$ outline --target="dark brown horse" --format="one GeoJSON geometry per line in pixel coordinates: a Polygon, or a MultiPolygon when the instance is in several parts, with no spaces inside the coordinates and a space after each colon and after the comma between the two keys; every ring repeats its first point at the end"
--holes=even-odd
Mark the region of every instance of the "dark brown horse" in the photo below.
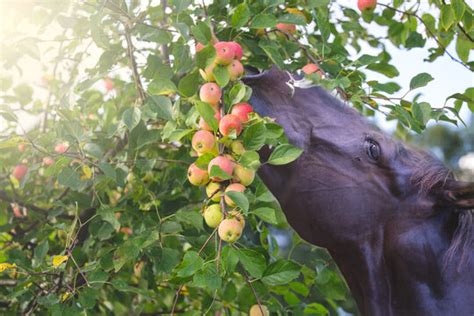
{"type": "Polygon", "coordinates": [[[291,226],[308,242],[328,249],[342,272],[363,315],[474,315],[474,230],[472,210],[474,206],[474,184],[457,182],[442,163],[427,153],[410,147],[375,129],[360,115],[321,88],[294,89],[287,84],[291,78],[288,73],[274,69],[260,74],[250,75],[244,80],[254,91],[251,102],[257,112],[275,118],[284,128],[290,142],[304,150],[303,156],[287,166],[263,166],[259,172],[260,176],[279,201],[291,226]]]}

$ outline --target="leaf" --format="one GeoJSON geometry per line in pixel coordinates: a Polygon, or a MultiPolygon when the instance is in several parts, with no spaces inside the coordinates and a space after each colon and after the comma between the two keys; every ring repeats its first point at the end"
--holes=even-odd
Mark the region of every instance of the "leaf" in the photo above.
{"type": "Polygon", "coordinates": [[[456,40],[456,52],[461,60],[466,63],[469,61],[469,55],[471,50],[474,46],[472,42],[467,39],[466,37],[461,34],[458,34],[458,36],[456,40]]]}
{"type": "Polygon", "coordinates": [[[41,265],[49,249],[49,244],[47,240],[46,240],[37,245],[34,250],[34,262],[33,267],[37,267],[41,265]]]}
{"type": "Polygon", "coordinates": [[[130,130],[137,126],[141,119],[141,113],[140,109],[136,107],[132,107],[124,111],[122,115],[122,121],[127,127],[130,130]]]}
{"type": "Polygon", "coordinates": [[[241,83],[236,83],[232,88],[229,93],[230,105],[233,105],[238,103],[242,101],[245,96],[246,92],[246,87],[245,85],[241,83]]]}
{"type": "Polygon", "coordinates": [[[272,28],[276,26],[277,22],[277,18],[274,16],[270,14],[257,14],[253,19],[250,25],[250,28],[272,28]]]}
{"type": "Polygon", "coordinates": [[[204,22],[198,22],[196,25],[191,27],[191,31],[195,38],[201,43],[205,45],[211,40],[212,36],[211,30],[209,26],[204,22]]]}
{"type": "Polygon", "coordinates": [[[68,260],[68,256],[61,255],[57,255],[52,257],[52,263],[53,267],[57,268],[58,267],[63,263],[67,261],[68,260]]]}
{"type": "Polygon", "coordinates": [[[434,79],[430,74],[426,73],[420,73],[413,77],[410,82],[410,90],[415,90],[413,89],[419,88],[425,86],[431,81],[434,79]]]}
{"type": "Polygon", "coordinates": [[[268,163],[274,165],[282,165],[287,164],[297,159],[303,152],[303,150],[294,146],[290,144],[282,144],[275,148],[271,154],[268,160],[268,163]]]}
{"type": "Polygon", "coordinates": [[[239,160],[239,163],[243,166],[250,169],[257,170],[260,166],[261,165],[260,161],[260,157],[258,153],[255,151],[249,150],[244,152],[241,156],[239,160]]]}
{"type": "Polygon", "coordinates": [[[172,120],[172,105],[171,101],[168,97],[162,96],[149,96],[146,100],[146,101],[145,105],[149,107],[149,109],[159,117],[166,120],[172,120]]]}
{"type": "Polygon", "coordinates": [[[262,282],[270,286],[274,286],[279,285],[286,284],[298,277],[300,273],[300,269],[298,265],[292,261],[282,260],[278,260],[268,266],[263,275],[262,282]]]}
{"type": "Polygon", "coordinates": [[[197,91],[199,87],[199,71],[195,71],[185,76],[179,81],[178,86],[178,90],[180,94],[186,97],[190,97],[194,95],[197,91]]]}
{"type": "Polygon", "coordinates": [[[431,107],[429,103],[425,102],[417,103],[416,101],[412,106],[412,111],[413,115],[417,121],[424,125],[428,122],[431,117],[431,107]]]}
{"type": "Polygon", "coordinates": [[[217,84],[221,87],[225,87],[228,83],[230,79],[229,71],[228,70],[226,66],[218,65],[213,69],[213,74],[215,78],[217,84]]]}
{"type": "Polygon", "coordinates": [[[207,264],[200,270],[194,274],[192,285],[203,288],[212,290],[216,290],[220,288],[222,284],[222,280],[218,273],[217,269],[215,264],[211,262],[207,264]]]}
{"type": "Polygon", "coordinates": [[[266,137],[266,128],[264,122],[258,122],[258,123],[251,125],[245,129],[242,137],[243,139],[244,147],[248,150],[258,150],[264,145],[266,137]]]}
{"type": "Polygon", "coordinates": [[[262,48],[270,59],[281,69],[285,68],[284,60],[280,53],[277,46],[276,48],[275,45],[270,45],[266,42],[261,41],[259,44],[260,48],[262,48]]]}
{"type": "Polygon", "coordinates": [[[234,28],[238,28],[242,27],[246,25],[250,17],[250,11],[248,8],[247,4],[244,2],[237,6],[232,14],[231,23],[234,28]]]}
{"type": "Polygon", "coordinates": [[[229,191],[224,194],[227,196],[244,212],[244,214],[248,212],[249,206],[249,202],[247,198],[244,193],[235,191],[229,191]]]}
{"type": "Polygon", "coordinates": [[[116,272],[120,271],[125,264],[130,261],[134,260],[138,257],[140,250],[133,242],[132,240],[127,240],[115,250],[113,262],[114,270],[116,272]]]}
{"type": "Polygon", "coordinates": [[[453,8],[454,14],[456,21],[460,21],[462,18],[464,14],[466,8],[465,5],[464,0],[451,0],[451,4],[453,8]]]}
{"type": "Polygon", "coordinates": [[[6,270],[12,269],[16,269],[16,264],[4,263],[0,263],[0,273],[4,272],[6,270]]]}
{"type": "Polygon", "coordinates": [[[241,263],[246,271],[252,276],[256,278],[261,278],[266,267],[266,261],[264,256],[260,253],[254,250],[250,249],[238,249],[239,257],[241,263]]]}
{"type": "Polygon", "coordinates": [[[390,78],[391,78],[395,77],[399,75],[399,71],[393,66],[387,63],[381,62],[379,63],[371,64],[367,66],[367,69],[380,73],[390,78]]]}
{"type": "Polygon", "coordinates": [[[218,166],[217,165],[213,165],[211,168],[209,176],[212,178],[215,177],[219,178],[222,180],[227,180],[232,178],[232,175],[230,175],[224,171],[218,166]]]}
{"type": "Polygon", "coordinates": [[[317,303],[313,303],[306,305],[306,306],[304,310],[304,314],[312,315],[321,316],[329,315],[329,312],[325,306],[321,304],[317,303]]]}
{"type": "Polygon", "coordinates": [[[376,83],[373,88],[377,90],[382,91],[387,93],[392,94],[400,90],[401,89],[400,85],[394,82],[382,83],[378,83],[377,81],[377,85],[376,83]]]}
{"type": "Polygon", "coordinates": [[[177,90],[176,85],[169,79],[164,78],[160,78],[154,80],[149,84],[148,89],[149,94],[154,95],[169,95],[175,93],[177,90]]]}
{"type": "Polygon", "coordinates": [[[197,101],[196,104],[196,108],[204,120],[214,132],[217,131],[218,127],[218,122],[216,118],[214,117],[215,113],[215,111],[212,106],[207,103],[199,101],[197,101]]]}
{"type": "Polygon", "coordinates": [[[59,184],[64,185],[62,186],[68,187],[74,190],[78,190],[81,186],[81,182],[80,177],[78,173],[72,169],[68,167],[65,167],[60,173],[57,178],[59,184]]]}
{"type": "Polygon", "coordinates": [[[227,245],[223,247],[222,252],[222,262],[223,266],[227,273],[231,273],[236,270],[235,269],[236,266],[239,261],[239,255],[238,251],[234,248],[228,245],[227,245]]]}
{"type": "Polygon", "coordinates": [[[454,11],[451,5],[443,5],[442,7],[441,5],[440,19],[440,23],[446,31],[447,30],[452,26],[452,25],[455,21],[454,20],[454,11]]]}
{"type": "Polygon", "coordinates": [[[216,51],[214,47],[211,45],[209,45],[204,48],[198,52],[196,54],[196,64],[198,68],[203,69],[204,69],[209,65],[213,63],[216,55],[216,51]]]}
{"type": "Polygon", "coordinates": [[[278,223],[274,209],[269,207],[260,207],[251,212],[256,215],[264,221],[274,225],[277,225],[278,223]]]}
{"type": "Polygon", "coordinates": [[[180,277],[188,277],[194,274],[200,269],[202,268],[203,264],[203,260],[196,251],[187,251],[184,256],[182,262],[178,265],[177,270],[177,275],[180,277]]]}

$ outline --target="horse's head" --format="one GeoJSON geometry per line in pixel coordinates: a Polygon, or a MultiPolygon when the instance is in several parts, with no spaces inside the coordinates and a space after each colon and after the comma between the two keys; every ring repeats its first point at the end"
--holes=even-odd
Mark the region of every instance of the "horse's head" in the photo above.
{"type": "Polygon", "coordinates": [[[375,128],[356,111],[343,104],[320,87],[294,88],[287,84],[291,79],[290,74],[274,69],[260,74],[248,76],[245,81],[253,90],[252,104],[258,113],[272,117],[283,126],[290,142],[304,150],[303,156],[288,166],[264,166],[259,174],[280,201],[290,223],[302,237],[313,243],[328,247],[334,243],[359,240],[370,235],[390,219],[400,217],[427,217],[442,208],[474,208],[473,184],[461,184],[454,181],[449,172],[439,161],[427,153],[410,147],[392,138],[375,128]]]}

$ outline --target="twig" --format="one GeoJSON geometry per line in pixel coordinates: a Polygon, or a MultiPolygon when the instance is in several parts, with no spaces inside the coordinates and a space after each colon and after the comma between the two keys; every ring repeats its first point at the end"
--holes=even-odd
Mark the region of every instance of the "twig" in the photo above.
{"type": "MultiPolygon", "coordinates": [[[[166,10],[168,6],[168,4],[167,0],[161,0],[161,5],[163,13],[162,25],[166,25],[167,23],[167,15],[166,10]]],[[[168,46],[166,44],[162,44],[161,47],[161,49],[164,59],[167,63],[168,64],[170,64],[170,59],[168,46]]]]}
{"type": "Polygon", "coordinates": [[[127,51],[129,59],[130,66],[132,71],[133,77],[137,91],[139,105],[143,105],[145,101],[146,97],[146,95],[138,72],[136,63],[135,59],[133,55],[134,51],[134,47],[131,38],[130,33],[130,29],[128,25],[124,24],[125,28],[125,36],[127,44],[127,51]]]}
{"type": "Polygon", "coordinates": [[[246,272],[242,269],[242,273],[247,283],[251,289],[254,295],[260,310],[261,314],[261,315],[265,315],[264,311],[258,296],[253,286],[249,280],[249,278],[246,272]]]}

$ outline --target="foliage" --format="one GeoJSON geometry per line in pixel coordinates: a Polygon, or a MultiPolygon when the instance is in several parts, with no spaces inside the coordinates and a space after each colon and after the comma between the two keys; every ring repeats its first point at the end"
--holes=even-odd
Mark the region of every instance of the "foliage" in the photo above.
{"type": "MultiPolygon", "coordinates": [[[[409,100],[410,91],[419,91],[436,77],[421,72],[409,81],[409,90],[398,96],[400,85],[392,81],[399,73],[384,45],[388,41],[403,49],[425,48],[428,62],[445,55],[472,71],[474,64],[469,58],[474,36],[472,9],[464,0],[430,0],[430,12],[421,12],[418,2],[395,0],[362,13],[330,0],[284,1],[253,0],[245,1],[216,1],[205,6],[202,1],[180,0],[151,4],[145,1],[91,0],[82,2],[48,1],[19,6],[15,12],[29,18],[18,19],[19,25],[30,25],[38,34],[22,34],[20,29],[2,38],[0,158],[0,296],[2,313],[79,314],[85,311],[96,314],[182,313],[198,315],[218,311],[233,314],[246,311],[259,300],[273,312],[316,315],[335,314],[338,307],[355,313],[356,309],[345,284],[327,253],[302,241],[296,234],[291,236],[291,246],[285,247],[277,242],[287,224],[275,198],[257,178],[244,195],[237,194],[236,203],[248,213],[244,236],[235,244],[221,243],[214,230],[204,225],[200,212],[205,194],[189,184],[186,178],[188,165],[197,159],[189,154],[192,134],[198,129],[198,118],[202,115],[213,129],[217,127],[209,110],[196,96],[203,81],[200,72],[214,59],[213,40],[236,41],[244,48],[243,64],[263,70],[274,65],[295,73],[308,63],[318,64],[321,70],[305,76],[307,80],[333,91],[367,117],[378,111],[399,122],[399,133],[422,132],[430,120],[459,124],[459,110],[466,105],[474,112],[473,88],[446,97],[445,107],[437,108],[415,96],[409,100]],[[30,63],[41,63],[45,69],[42,79],[25,80],[30,63]],[[375,36],[363,21],[384,26],[385,36],[375,36]],[[377,72],[387,77],[388,82],[368,81],[366,71],[377,72]],[[280,23],[297,25],[297,32],[282,32],[275,27],[280,23]],[[362,43],[378,50],[376,55],[362,54],[362,43]],[[13,169],[20,163],[28,167],[25,176],[13,169]],[[24,123],[27,115],[36,117],[34,127],[24,123]],[[207,47],[195,54],[196,41],[207,47]],[[446,49],[452,42],[455,46],[456,56],[446,49]],[[435,47],[430,47],[429,39],[435,40],[435,47]]],[[[296,158],[301,152],[287,143],[282,129],[269,118],[256,120],[240,137],[247,150],[239,162],[255,169],[262,163],[285,164],[296,158]],[[265,144],[279,145],[267,161],[259,161],[258,150],[265,144]]],[[[252,90],[238,82],[230,83],[227,74],[217,69],[214,74],[219,85],[226,87],[223,103],[231,105],[249,98],[252,90]]],[[[204,155],[195,163],[207,165],[211,157],[204,155]]]]}

